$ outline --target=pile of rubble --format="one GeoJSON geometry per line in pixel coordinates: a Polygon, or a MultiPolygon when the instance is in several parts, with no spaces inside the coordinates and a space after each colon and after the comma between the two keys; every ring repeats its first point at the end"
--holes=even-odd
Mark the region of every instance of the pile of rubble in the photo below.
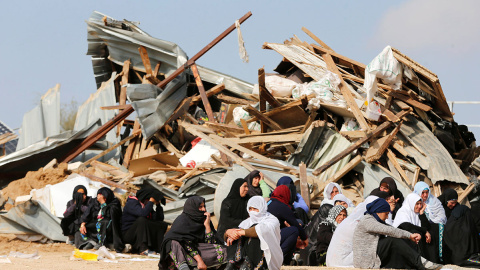
{"type": "MultiPolygon", "coordinates": [[[[235,78],[196,64],[196,60],[236,28],[234,24],[190,59],[177,44],[153,38],[128,20],[118,21],[95,11],[88,21],[88,53],[91,57],[98,89],[78,110],[74,131],[53,135],[45,120],[44,138],[30,138],[24,122],[20,139],[23,149],[0,159],[1,182],[8,182],[30,170],[36,170],[54,158],[63,163],[81,162],[71,170],[77,175],[123,191],[133,192],[141,186],[148,185],[160,189],[169,200],[164,208],[166,221],[173,221],[180,212],[187,197],[196,194],[206,197],[207,209],[219,214],[220,206],[233,181],[253,170],[263,171],[268,186],[274,188],[279,177],[286,175],[296,179],[305,201],[314,209],[320,204],[326,184],[336,182],[341,185],[346,196],[357,204],[387,176],[392,177],[406,196],[418,180],[430,183],[437,197],[445,187],[454,187],[459,193],[459,201],[464,203],[475,188],[476,176],[480,171],[474,161],[480,154],[472,133],[454,121],[437,76],[396,49],[387,46],[368,66],[337,53],[307,29],[302,30],[317,43],[311,44],[295,36],[282,44],[266,42],[262,48],[277,51],[282,58],[273,74],[266,74],[263,68],[258,70],[258,83],[253,85],[235,78]],[[135,110],[136,120],[126,119],[135,110]]],[[[41,99],[58,99],[58,86],[41,99]]],[[[238,21],[242,24],[252,13],[248,13],[238,21]]],[[[53,110],[43,105],[44,116],[53,110]]]]}

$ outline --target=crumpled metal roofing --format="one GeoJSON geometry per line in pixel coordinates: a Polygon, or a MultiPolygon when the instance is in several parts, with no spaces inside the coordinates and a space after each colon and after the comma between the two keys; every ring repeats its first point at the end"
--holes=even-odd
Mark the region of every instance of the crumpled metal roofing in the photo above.
{"type": "MultiPolygon", "coordinates": [[[[438,181],[448,180],[449,181],[464,184],[469,184],[468,179],[454,161],[450,154],[442,144],[428,128],[423,122],[419,121],[413,116],[408,116],[408,121],[405,121],[401,127],[401,132],[414,142],[415,144],[425,155],[419,152],[415,147],[409,145],[405,145],[405,149],[408,153],[408,155],[415,159],[416,162],[422,169],[427,171],[427,175],[434,185],[438,181]]],[[[403,136],[399,135],[400,139],[403,136]]]]}
{"type": "Polygon", "coordinates": [[[58,84],[53,88],[49,89],[42,97],[38,105],[24,115],[21,130],[19,133],[19,138],[16,151],[23,149],[28,146],[44,139],[50,136],[60,134],[60,85],[58,84]]]}

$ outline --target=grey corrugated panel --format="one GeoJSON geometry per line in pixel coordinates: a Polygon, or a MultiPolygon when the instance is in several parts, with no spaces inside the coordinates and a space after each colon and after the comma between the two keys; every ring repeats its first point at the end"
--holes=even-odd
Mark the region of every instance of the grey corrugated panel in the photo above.
{"type": "Polygon", "coordinates": [[[25,228],[45,236],[50,239],[56,241],[65,241],[66,237],[63,235],[62,230],[60,226],[60,219],[52,215],[41,203],[31,200],[27,201],[27,202],[17,205],[11,209],[5,214],[2,214],[3,217],[20,225],[25,228]]]}
{"type": "Polygon", "coordinates": [[[404,134],[415,143],[426,156],[424,156],[413,147],[409,146],[405,147],[410,156],[414,158],[416,162],[422,169],[427,170],[427,176],[434,184],[438,181],[447,180],[453,182],[464,184],[469,184],[468,179],[454,161],[450,154],[423,122],[419,121],[414,117],[408,115],[408,121],[403,123],[401,130],[403,134],[404,134]]]}
{"type": "Polygon", "coordinates": [[[50,136],[56,135],[60,133],[60,94],[59,90],[60,86],[58,83],[54,88],[49,89],[41,99],[39,104],[34,108],[25,114],[23,118],[21,131],[19,133],[19,139],[16,150],[20,150],[30,145],[50,136]]]}
{"type": "Polygon", "coordinates": [[[313,54],[307,50],[301,47],[294,45],[290,45],[271,43],[266,43],[266,45],[274,50],[286,58],[292,63],[314,79],[315,80],[321,80],[325,75],[326,69],[326,63],[320,57],[313,54]]]}
{"type": "MultiPolygon", "coordinates": [[[[103,85],[86,100],[78,109],[74,127],[74,130],[80,130],[90,125],[94,122],[100,121],[102,125],[112,119],[119,110],[102,110],[101,107],[106,106],[113,106],[117,104],[115,94],[114,80],[117,72],[113,72],[110,79],[102,84],[103,85]]],[[[75,158],[73,161],[85,161],[102,152],[98,150],[86,150],[75,158]]],[[[112,144],[118,143],[121,138],[116,136],[116,128],[108,132],[104,140],[112,144]]],[[[112,158],[119,158],[120,148],[115,149],[98,160],[104,162],[112,158]]]]}
{"type": "Polygon", "coordinates": [[[238,94],[244,93],[248,94],[252,93],[253,89],[253,84],[244,81],[226,74],[198,65],[197,65],[200,76],[203,82],[204,80],[213,84],[217,84],[224,83],[226,89],[235,93],[240,93],[238,94]]]}
{"type": "MultiPolygon", "coordinates": [[[[16,151],[17,146],[18,142],[18,138],[7,142],[4,146],[4,147],[6,150],[6,155],[10,154],[16,151]]],[[[1,120],[0,122],[0,135],[7,133],[10,133],[14,134],[14,131],[4,123],[1,120]]],[[[4,151],[1,149],[0,147],[0,151],[4,151]]],[[[0,154],[3,154],[3,152],[0,152],[0,154]]]]}
{"type": "Polygon", "coordinates": [[[0,213],[0,234],[22,234],[33,235],[37,234],[37,233],[20,225],[19,224],[4,217],[0,213]]]}

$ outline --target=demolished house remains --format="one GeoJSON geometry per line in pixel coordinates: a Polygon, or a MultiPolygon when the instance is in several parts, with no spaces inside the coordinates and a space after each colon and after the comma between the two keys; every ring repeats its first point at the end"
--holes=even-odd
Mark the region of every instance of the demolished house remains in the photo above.
{"type": "MultiPolygon", "coordinates": [[[[193,194],[205,196],[208,211],[214,212],[218,220],[221,203],[236,178],[244,178],[251,170],[261,170],[269,187],[274,188],[279,177],[287,175],[295,179],[307,204],[314,210],[320,205],[324,187],[332,181],[340,184],[346,196],[358,204],[387,176],[392,177],[406,197],[417,181],[424,181],[432,186],[434,195],[451,186],[459,193],[459,202],[467,203],[476,191],[477,177],[480,172],[479,152],[472,133],[455,122],[447,103],[438,76],[389,45],[367,66],[336,52],[306,28],[302,29],[315,43],[304,42],[296,36],[282,43],[265,43],[262,48],[278,52],[280,61],[273,74],[267,74],[263,68],[258,69],[258,82],[252,84],[199,65],[194,62],[236,28],[234,24],[191,58],[175,43],[154,38],[128,20],[118,21],[95,11],[87,22],[88,34],[88,48],[98,89],[78,110],[74,131],[59,133],[59,84],[46,93],[37,107],[25,115],[16,151],[0,158],[1,205],[4,209],[0,217],[0,232],[16,234],[23,239],[63,241],[59,221],[73,186],[80,183],[92,189],[92,193],[101,186],[110,186],[121,197],[146,185],[160,189],[169,200],[164,209],[166,222],[171,222],[181,213],[185,199],[193,194]],[[34,223],[33,214],[43,221],[34,223]]],[[[16,138],[12,133],[0,134],[0,146],[16,138]]],[[[248,13],[238,20],[238,26],[252,15],[248,13]]]]}

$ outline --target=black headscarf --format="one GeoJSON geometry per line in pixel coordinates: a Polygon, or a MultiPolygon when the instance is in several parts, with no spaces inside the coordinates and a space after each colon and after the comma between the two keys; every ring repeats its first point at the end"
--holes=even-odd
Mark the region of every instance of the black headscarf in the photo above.
{"type": "Polygon", "coordinates": [[[137,191],[136,196],[139,201],[142,202],[146,200],[148,200],[153,197],[156,201],[160,202],[164,205],[166,204],[166,200],[163,193],[160,191],[154,188],[150,188],[146,187],[148,188],[143,188],[137,191]]]}
{"type": "Polygon", "coordinates": [[[370,195],[376,196],[383,199],[387,199],[388,197],[392,196],[392,195],[391,191],[387,192],[382,191],[381,192],[379,188],[377,188],[371,191],[370,195]]]}
{"type": "Polygon", "coordinates": [[[292,206],[294,202],[298,200],[297,196],[297,192],[296,187],[293,181],[290,177],[286,176],[282,176],[277,182],[277,187],[281,185],[285,185],[289,187],[291,194],[290,199],[290,203],[292,206]]]}
{"type": "MultiPolygon", "coordinates": [[[[87,190],[85,186],[81,185],[78,185],[74,188],[72,198],[73,196],[73,200],[75,203],[75,217],[80,217],[82,214],[81,208],[84,203],[83,196],[85,195],[86,197],[87,193],[87,190]],[[80,193],[77,191],[81,189],[83,189],[84,193],[80,193]]],[[[87,202],[88,200],[84,201],[87,202]]]]}
{"type": "Polygon", "coordinates": [[[392,213],[392,217],[395,218],[397,212],[403,204],[404,200],[403,194],[398,190],[396,183],[394,179],[390,177],[386,177],[381,180],[380,184],[381,186],[384,182],[385,183],[387,184],[395,199],[399,199],[397,203],[396,204],[395,208],[392,213]]]}
{"type": "Polygon", "coordinates": [[[257,170],[255,170],[251,172],[243,179],[246,181],[247,181],[248,189],[248,195],[251,196],[262,196],[262,191],[260,187],[260,186],[255,187],[252,185],[253,179],[253,178],[258,177],[260,177],[260,172],[257,170]]]}
{"type": "MultiPolygon", "coordinates": [[[[171,241],[175,240],[181,243],[189,242],[191,245],[195,245],[199,243],[203,243],[205,238],[205,229],[204,222],[206,217],[204,214],[205,212],[199,210],[201,203],[205,203],[205,198],[198,196],[191,196],[185,202],[183,212],[175,220],[171,226],[171,228],[165,235],[162,245],[160,264],[166,260],[171,249],[171,241]]],[[[212,223],[210,223],[211,231],[216,234],[212,223]]]]}
{"type": "Polygon", "coordinates": [[[88,192],[85,186],[81,185],[77,185],[74,189],[73,192],[73,196],[75,196],[75,194],[79,191],[77,190],[83,189],[84,193],[82,194],[88,195],[87,192],[88,192]]]}
{"type": "Polygon", "coordinates": [[[241,197],[240,192],[240,188],[246,181],[245,179],[239,178],[234,181],[234,182],[229,193],[222,203],[219,223],[218,228],[218,235],[219,239],[223,239],[223,235],[226,230],[233,228],[238,228],[238,226],[241,222],[249,217],[247,210],[247,203],[250,196],[241,197]]]}
{"type": "MultiPolygon", "coordinates": [[[[447,219],[451,216],[453,209],[450,209],[447,205],[449,200],[456,200],[458,199],[458,195],[456,191],[453,189],[449,188],[443,191],[443,192],[438,198],[442,204],[445,211],[445,212],[447,219]]],[[[454,210],[456,207],[455,205],[454,210]]]]}
{"type": "Polygon", "coordinates": [[[445,244],[443,250],[443,257],[446,263],[460,265],[472,255],[480,252],[480,244],[477,229],[469,208],[464,205],[458,205],[452,210],[451,215],[448,219],[444,229],[444,238],[445,244]]]}

